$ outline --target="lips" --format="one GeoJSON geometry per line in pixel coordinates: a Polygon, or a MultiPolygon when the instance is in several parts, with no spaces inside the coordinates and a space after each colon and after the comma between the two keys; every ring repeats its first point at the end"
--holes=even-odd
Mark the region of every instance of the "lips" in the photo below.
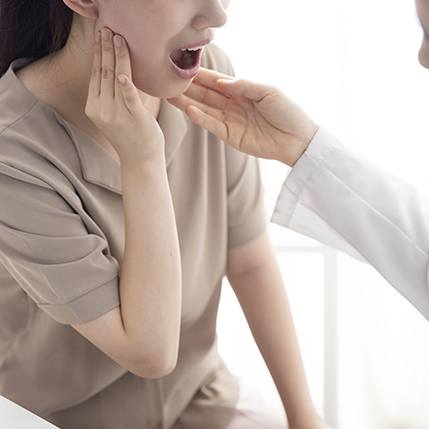
{"type": "Polygon", "coordinates": [[[208,38],[175,49],[171,52],[169,56],[174,65],[180,69],[185,70],[189,70],[196,66],[199,62],[201,58],[202,53],[202,49],[206,46],[212,42],[214,35],[210,33],[208,38]]]}
{"type": "Polygon", "coordinates": [[[185,46],[176,49],[180,50],[187,49],[191,49],[202,48],[212,42],[212,38],[208,38],[201,41],[185,46]]]}

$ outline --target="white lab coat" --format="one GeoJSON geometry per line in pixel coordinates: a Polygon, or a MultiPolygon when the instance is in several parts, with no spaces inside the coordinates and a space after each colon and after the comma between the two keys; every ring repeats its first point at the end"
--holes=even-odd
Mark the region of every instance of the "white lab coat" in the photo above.
{"type": "Polygon", "coordinates": [[[385,170],[348,150],[335,136],[321,126],[306,151],[291,170],[283,185],[270,222],[287,227],[346,253],[371,265],[429,320],[429,276],[428,272],[429,234],[429,199],[412,186],[385,170]]]}

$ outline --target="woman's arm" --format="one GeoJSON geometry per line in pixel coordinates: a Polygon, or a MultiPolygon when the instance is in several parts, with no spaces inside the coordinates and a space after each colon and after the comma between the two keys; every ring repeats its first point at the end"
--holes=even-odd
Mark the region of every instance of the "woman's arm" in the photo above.
{"type": "Polygon", "coordinates": [[[147,378],[157,378],[169,374],[176,366],[179,347],[182,287],[181,276],[180,250],[174,211],[165,164],[165,159],[162,146],[160,146],[159,156],[151,160],[141,159],[136,154],[133,162],[121,161],[121,168],[125,229],[125,247],[119,285],[120,307],[94,321],[73,325],[74,328],[120,364],[137,375],[147,378]]]}
{"type": "Polygon", "coordinates": [[[271,374],[281,398],[287,415],[290,428],[322,429],[327,427],[322,423],[312,402],[304,370],[294,325],[286,292],[273,250],[266,232],[259,237],[246,245],[229,249],[228,256],[227,277],[239,301],[256,342],[271,374]]]}
{"type": "Polygon", "coordinates": [[[271,221],[306,235],[345,252],[354,257],[370,264],[429,321],[429,283],[428,279],[429,249],[429,200],[415,188],[389,172],[350,151],[333,135],[321,127],[307,149],[295,165],[284,183],[273,214],[271,221]]]}

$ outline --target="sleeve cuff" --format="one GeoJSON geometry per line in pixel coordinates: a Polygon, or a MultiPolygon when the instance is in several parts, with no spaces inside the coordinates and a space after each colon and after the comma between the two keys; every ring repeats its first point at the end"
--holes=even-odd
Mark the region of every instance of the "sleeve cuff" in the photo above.
{"type": "Polygon", "coordinates": [[[111,280],[70,302],[55,305],[39,303],[37,305],[46,312],[58,322],[64,324],[75,324],[88,322],[94,320],[116,307],[120,306],[119,287],[119,275],[111,280]]]}
{"type": "Polygon", "coordinates": [[[314,174],[320,169],[322,164],[336,148],[341,147],[341,144],[336,137],[323,127],[319,127],[308,147],[304,153],[296,163],[284,182],[274,208],[270,222],[283,226],[288,226],[290,223],[302,193],[313,179],[314,174]]]}

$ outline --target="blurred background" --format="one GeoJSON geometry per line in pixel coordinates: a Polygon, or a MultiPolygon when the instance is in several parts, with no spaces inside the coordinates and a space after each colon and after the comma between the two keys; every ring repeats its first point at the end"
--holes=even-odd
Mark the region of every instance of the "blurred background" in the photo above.
{"type": "MultiPolygon", "coordinates": [[[[315,121],[331,130],[353,151],[402,177],[428,194],[429,175],[428,162],[429,125],[428,114],[429,92],[429,71],[420,66],[417,57],[422,35],[413,1],[372,0],[280,0],[224,0],[228,5],[229,20],[225,27],[217,30],[214,42],[224,49],[232,61],[236,76],[276,85],[305,109],[315,121]]],[[[429,429],[429,323],[371,267],[301,235],[270,223],[269,228],[291,305],[312,397],[319,411],[329,424],[339,429],[429,429]]],[[[219,348],[230,369],[246,383],[262,391],[272,412],[281,412],[281,402],[234,294],[225,278],[223,288],[218,323],[219,348]]],[[[280,162],[261,160],[267,212],[270,217],[281,187],[290,169],[280,162]]]]}

